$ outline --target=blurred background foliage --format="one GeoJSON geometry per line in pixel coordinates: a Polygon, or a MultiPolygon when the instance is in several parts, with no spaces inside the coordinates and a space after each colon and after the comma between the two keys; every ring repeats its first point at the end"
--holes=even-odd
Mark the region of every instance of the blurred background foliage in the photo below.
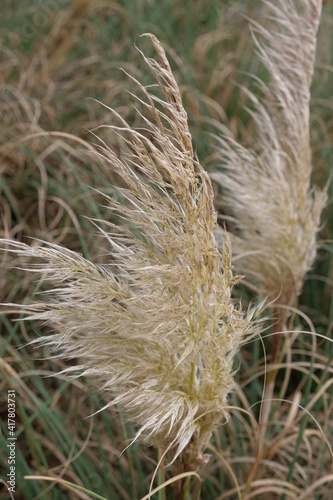
{"type": "MultiPolygon", "coordinates": [[[[147,85],[153,82],[135,45],[149,54],[150,47],[139,35],[150,31],[159,38],[165,48],[181,90],[196,150],[202,164],[211,172],[219,163],[212,136],[226,127],[247,146],[253,144],[254,132],[248,114],[244,109],[246,98],[241,86],[255,90],[253,74],[265,80],[266,75],[255,54],[248,18],[263,22],[264,10],[261,0],[163,0],[112,1],[102,0],[52,0],[36,1],[2,0],[0,33],[0,236],[28,242],[32,237],[64,245],[95,261],[106,262],[107,249],[86,217],[107,218],[111,216],[103,206],[103,193],[114,194],[113,185],[119,181],[103,161],[92,154],[97,140],[90,131],[115,122],[114,114],[96,100],[114,109],[133,126],[140,126],[141,120],[126,89],[136,91],[126,72],[147,85]]],[[[17,394],[17,499],[36,499],[93,498],[92,493],[110,499],[137,499],[146,495],[158,458],[155,450],[135,444],[121,454],[135,432],[113,408],[97,413],[106,403],[98,392],[82,381],[68,382],[60,374],[64,362],[44,358],[25,343],[41,333],[38,325],[15,321],[19,315],[7,315],[6,307],[2,305],[0,379],[1,442],[5,451],[7,417],[7,389],[15,389],[17,394]],[[54,483],[24,478],[34,474],[54,477],[54,483]],[[62,484],[62,480],[81,486],[82,491],[75,491],[62,484]]],[[[332,479],[319,483],[322,477],[332,475],[332,458],[322,434],[313,419],[295,405],[300,404],[309,411],[330,440],[333,428],[332,345],[330,340],[296,332],[290,335],[277,383],[281,397],[295,403],[279,402],[275,406],[268,439],[266,457],[249,491],[261,498],[298,498],[293,487],[310,492],[305,498],[329,498],[333,490],[332,479]]],[[[202,474],[201,499],[239,498],[238,483],[244,489],[257,453],[257,427],[252,418],[238,410],[232,410],[232,418],[214,437],[209,465],[202,474]]],[[[333,156],[332,70],[333,46],[333,1],[325,1],[318,41],[317,60],[312,90],[312,118],[311,139],[313,148],[314,182],[323,188],[332,174],[333,156]]],[[[329,188],[329,203],[323,217],[322,243],[314,269],[308,277],[299,304],[297,327],[332,338],[333,304],[332,286],[333,282],[332,247],[333,219],[331,206],[332,183],[329,188]]],[[[245,347],[238,360],[237,386],[230,404],[245,409],[257,419],[263,388],[265,357],[260,340],[245,347]]],[[[23,264],[11,255],[2,254],[0,273],[0,303],[29,301],[40,291],[32,277],[16,268],[23,264]]],[[[122,141],[105,127],[95,133],[118,151],[122,141]]],[[[240,287],[237,292],[245,303],[253,298],[248,290],[240,287]]],[[[158,492],[159,500],[172,497],[172,489],[158,492]]],[[[7,471],[7,454],[0,455],[0,469],[7,471]]],[[[5,485],[0,483],[0,498],[10,498],[5,485]]],[[[157,482],[161,483],[170,477],[167,469],[161,472],[157,482]]],[[[223,213],[223,204],[216,207],[223,213]]]]}

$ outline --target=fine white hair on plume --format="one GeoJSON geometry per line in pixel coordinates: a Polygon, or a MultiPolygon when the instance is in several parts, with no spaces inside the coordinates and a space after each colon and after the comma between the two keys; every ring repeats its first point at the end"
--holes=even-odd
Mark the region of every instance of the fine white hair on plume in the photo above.
{"type": "Polygon", "coordinates": [[[54,327],[54,333],[37,338],[34,342],[47,348],[55,355],[68,360],[79,359],[81,365],[64,369],[71,376],[89,376],[110,400],[109,405],[120,405],[138,429],[136,437],[158,446],[171,446],[173,460],[183,451],[185,468],[194,469],[207,461],[203,454],[213,431],[222,419],[227,417],[227,397],[233,386],[234,357],[243,341],[258,332],[253,322],[253,310],[244,313],[231,297],[232,286],[240,280],[232,274],[230,244],[227,236],[221,253],[214,235],[217,219],[213,204],[213,191],[210,179],[194,155],[191,136],[179,89],[161,45],[153,35],[148,35],[156,53],[156,60],[143,56],[157,82],[160,94],[135,82],[145,98],[137,100],[144,110],[145,130],[135,130],[113,111],[120,124],[109,128],[123,137],[126,148],[119,154],[103,143],[99,152],[123,181],[119,191],[127,205],[111,197],[105,197],[110,210],[122,223],[103,222],[107,230],[100,229],[110,246],[110,265],[96,265],[75,252],[50,243],[28,245],[8,240],[1,240],[2,248],[30,258],[29,269],[35,271],[49,285],[45,300],[21,307],[30,320],[39,320],[54,327]]]}
{"type": "Polygon", "coordinates": [[[256,286],[259,293],[286,306],[294,304],[302,288],[305,275],[312,265],[317,251],[316,237],[320,227],[320,217],[327,198],[326,192],[311,186],[312,165],[311,161],[309,108],[310,102],[310,88],[314,67],[317,33],[321,12],[321,0],[278,0],[274,2],[263,0],[266,16],[267,27],[251,21],[251,28],[259,57],[268,74],[268,83],[255,79],[262,97],[258,98],[252,93],[244,89],[252,103],[249,110],[257,131],[256,142],[251,149],[246,148],[229,136],[219,137],[218,141],[222,170],[211,175],[222,186],[225,196],[224,201],[234,218],[235,229],[232,239],[233,253],[237,259],[236,270],[247,276],[256,286]]]}

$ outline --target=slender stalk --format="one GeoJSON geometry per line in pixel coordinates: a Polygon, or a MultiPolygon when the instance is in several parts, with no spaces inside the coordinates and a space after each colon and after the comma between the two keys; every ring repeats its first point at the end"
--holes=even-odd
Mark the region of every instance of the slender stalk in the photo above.
{"type": "MultiPolygon", "coordinates": [[[[164,453],[162,448],[158,446],[158,463],[160,463],[160,466],[158,472],[158,486],[162,485],[165,481],[164,464],[164,456],[162,459],[163,453],[164,453]]],[[[163,487],[158,493],[158,500],[166,500],[165,490],[163,487]]]]}
{"type": "MultiPolygon", "coordinates": [[[[271,410],[276,378],[280,369],[276,368],[269,372],[267,377],[267,381],[264,393],[260,419],[260,456],[263,456],[266,434],[271,410]]],[[[273,335],[271,341],[271,355],[270,364],[273,365],[277,362],[281,353],[281,346],[283,335],[281,334],[287,330],[286,319],[286,312],[284,309],[276,308],[272,308],[272,314],[278,319],[272,326],[272,331],[273,335]]]]}
{"type": "Polygon", "coordinates": [[[188,500],[190,491],[190,484],[191,478],[189,475],[188,478],[187,476],[183,482],[183,500],[188,500]]]}

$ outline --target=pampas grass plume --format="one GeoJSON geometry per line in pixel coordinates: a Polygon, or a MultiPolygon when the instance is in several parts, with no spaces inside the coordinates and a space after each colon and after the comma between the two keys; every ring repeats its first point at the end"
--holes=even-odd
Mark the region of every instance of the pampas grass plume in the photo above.
{"type": "MultiPolygon", "coordinates": [[[[236,268],[256,285],[258,292],[285,306],[294,305],[302,289],[304,278],[313,263],[317,249],[316,236],[320,227],[320,216],[326,201],[326,190],[322,191],[311,186],[312,165],[311,160],[309,107],[310,103],[310,86],[313,74],[317,33],[321,11],[321,0],[278,0],[274,2],[264,0],[270,25],[266,28],[252,21],[252,29],[259,56],[269,75],[268,85],[256,78],[262,96],[259,100],[254,94],[247,92],[252,104],[251,114],[257,130],[257,142],[252,149],[245,148],[230,137],[219,138],[223,172],[212,174],[213,178],[225,189],[226,195],[225,199],[235,220],[235,233],[232,237],[233,253],[238,259],[236,268]]],[[[286,312],[279,326],[285,326],[286,312]]]]}
{"type": "Polygon", "coordinates": [[[230,244],[227,237],[221,254],[213,233],[217,225],[211,181],[194,154],[186,113],[183,107],[180,92],[160,43],[153,35],[148,35],[157,53],[157,60],[144,57],[157,82],[162,96],[157,96],[137,82],[144,97],[140,102],[145,111],[146,132],[133,129],[114,111],[120,125],[109,127],[124,138],[128,148],[119,155],[103,143],[99,152],[122,179],[123,185],[119,190],[127,205],[121,204],[113,197],[106,197],[108,207],[122,223],[108,223],[108,231],[101,230],[110,247],[110,265],[96,265],[77,253],[53,244],[26,244],[2,239],[2,247],[36,261],[28,266],[48,284],[47,300],[21,307],[29,314],[27,319],[53,325],[54,333],[37,338],[33,343],[47,348],[53,355],[68,360],[68,367],[63,371],[70,376],[89,376],[104,393],[109,405],[120,405],[137,428],[136,437],[156,446],[170,447],[172,460],[184,452],[184,470],[193,470],[207,461],[203,453],[215,428],[227,415],[228,395],[233,388],[234,358],[243,341],[255,332],[251,311],[245,314],[231,299],[232,286],[240,279],[232,274],[230,244]],[[71,366],[70,360],[80,359],[80,365],[71,366]]]}

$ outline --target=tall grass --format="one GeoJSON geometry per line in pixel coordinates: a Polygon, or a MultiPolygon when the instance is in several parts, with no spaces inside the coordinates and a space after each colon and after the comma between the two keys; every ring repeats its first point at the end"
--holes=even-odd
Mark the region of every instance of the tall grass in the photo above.
{"type": "MultiPolygon", "coordinates": [[[[251,80],[240,69],[264,78],[268,75],[259,67],[243,12],[265,24],[260,2],[234,2],[220,8],[210,3],[181,4],[169,1],[162,6],[140,3],[66,2],[61,1],[45,21],[23,38],[22,22],[15,14],[15,3],[6,8],[2,23],[1,70],[2,87],[1,196],[2,236],[29,243],[28,237],[36,237],[83,253],[84,257],[101,264],[106,264],[108,248],[84,216],[115,222],[103,206],[104,199],[100,192],[114,197],[119,196],[112,186],[120,181],[117,173],[111,173],[102,157],[98,163],[86,151],[87,128],[91,129],[102,123],[115,124],[114,114],[86,98],[94,97],[113,106],[125,120],[138,126],[142,125],[123,90],[125,76],[116,68],[122,66],[143,83],[152,83],[143,65],[138,67],[138,54],[132,42],[141,32],[154,31],[166,47],[187,111],[195,149],[208,168],[216,164],[206,129],[227,126],[245,146],[251,142],[252,125],[242,107],[245,96],[232,82],[237,81],[253,90],[251,80]]],[[[269,353],[271,342],[269,327],[264,334],[268,339],[252,341],[237,356],[238,371],[235,388],[229,400],[231,419],[216,431],[207,451],[211,457],[205,468],[201,470],[201,498],[275,497],[298,498],[327,498],[332,490],[332,462],[328,445],[332,435],[332,358],[331,327],[333,315],[331,263],[332,217],[329,203],[324,212],[324,224],[318,240],[323,243],[313,266],[306,278],[293,323],[293,331],[285,334],[284,348],[278,364],[267,366],[263,348],[269,353]],[[276,379],[274,400],[265,438],[265,456],[258,457],[260,402],[263,394],[264,374],[277,368],[279,372],[276,379]]],[[[15,388],[18,395],[17,498],[93,498],[93,494],[108,498],[140,498],[146,495],[157,463],[163,452],[135,444],[122,453],[138,431],[112,408],[96,414],[108,401],[90,389],[90,382],[67,381],[58,373],[69,365],[58,359],[41,359],[41,353],[24,344],[49,331],[27,322],[15,322],[3,305],[2,328],[1,388],[5,397],[8,388],[15,388]],[[26,476],[47,476],[52,482],[26,476]],[[81,491],[70,489],[80,485],[81,491]]],[[[311,134],[315,184],[325,187],[332,162],[332,116],[329,103],[332,61],[330,52],[332,6],[326,2],[319,32],[317,56],[312,89],[311,134]]],[[[23,262],[6,253],[1,270],[1,302],[32,303],[41,287],[14,267],[22,267],[23,262]]],[[[104,129],[98,132],[116,152],[123,148],[123,141],[104,129]]],[[[19,8],[24,20],[33,22],[36,6],[32,1],[19,8]]],[[[170,470],[161,468],[154,486],[172,478],[170,470]]],[[[234,290],[245,302],[253,297],[243,286],[234,290]]],[[[172,499],[172,487],[168,485],[155,495],[172,499]]],[[[199,491],[194,478],[189,485],[193,499],[199,491]]],[[[6,398],[1,400],[2,422],[6,423],[6,398]]],[[[3,470],[7,469],[6,454],[0,457],[3,470]]],[[[1,441],[5,445],[6,429],[3,423],[1,441]]],[[[221,196],[217,207],[222,211],[224,202],[221,196]]],[[[10,498],[3,486],[1,496],[10,498]]]]}

